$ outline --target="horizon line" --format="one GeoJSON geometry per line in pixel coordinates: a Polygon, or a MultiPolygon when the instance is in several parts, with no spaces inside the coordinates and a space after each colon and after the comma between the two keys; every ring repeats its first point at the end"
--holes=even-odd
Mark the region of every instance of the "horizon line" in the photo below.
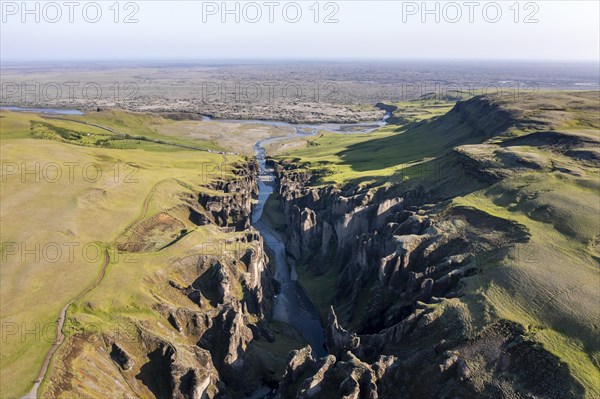
{"type": "Polygon", "coordinates": [[[428,57],[400,58],[378,57],[353,58],[349,57],[331,58],[326,58],[312,57],[306,58],[284,57],[258,57],[254,58],[236,57],[179,58],[174,57],[156,58],[90,58],[74,59],[70,58],[44,59],[7,59],[3,56],[0,61],[0,65],[29,63],[36,64],[66,63],[70,62],[75,63],[115,63],[119,62],[126,63],[195,63],[199,64],[214,63],[259,63],[270,62],[285,63],[289,62],[308,63],[343,63],[366,62],[464,62],[472,63],[481,62],[538,63],[600,64],[600,58],[596,59],[541,59],[513,58],[440,58],[428,57]]]}

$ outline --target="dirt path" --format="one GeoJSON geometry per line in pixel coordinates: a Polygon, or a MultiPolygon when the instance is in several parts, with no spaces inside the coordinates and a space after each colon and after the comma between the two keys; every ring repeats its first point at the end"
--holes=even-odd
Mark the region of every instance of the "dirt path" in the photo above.
{"type": "MultiPolygon", "coordinates": [[[[71,300],[62,308],[57,321],[56,334],[56,338],[50,349],[46,355],[37,378],[31,390],[20,399],[37,399],[40,386],[47,374],[50,362],[58,349],[65,339],[65,335],[63,330],[67,312],[70,306],[76,301],[92,290],[102,281],[105,276],[107,268],[110,263],[110,256],[107,248],[104,251],[104,262],[100,271],[96,279],[87,287],[71,300]]],[[[138,222],[144,218],[148,209],[150,201],[159,185],[169,179],[165,179],[156,183],[152,188],[145,199],[142,207],[141,214],[130,226],[138,222]]],[[[164,144],[179,146],[202,151],[216,152],[222,155],[225,160],[227,160],[227,155],[239,155],[236,153],[231,153],[221,152],[186,146],[161,142],[164,144]]],[[[86,122],[66,119],[75,122],[90,125],[101,128],[116,134],[121,134],[113,130],[99,125],[86,122]]],[[[65,119],[63,118],[53,118],[56,119],[65,119]]]]}
{"type": "MultiPolygon", "coordinates": [[[[37,399],[39,389],[43,380],[45,379],[49,366],[53,356],[57,350],[64,341],[65,337],[63,329],[66,318],[66,314],[70,305],[92,290],[102,281],[105,276],[107,268],[110,262],[110,256],[107,248],[104,251],[104,262],[97,278],[74,298],[65,305],[60,312],[57,324],[55,341],[46,356],[34,385],[30,392],[20,399],[37,399]]],[[[165,179],[158,182],[153,186],[144,201],[140,215],[130,226],[135,224],[144,218],[147,212],[151,198],[153,197],[159,185],[169,179],[165,179]]]]}
{"type": "Polygon", "coordinates": [[[110,256],[108,250],[104,249],[104,260],[100,272],[95,280],[62,308],[57,322],[56,333],[56,339],[52,346],[46,355],[38,376],[33,387],[29,393],[22,397],[22,399],[37,399],[40,386],[46,375],[53,356],[61,344],[64,342],[65,336],[63,329],[66,318],[66,314],[71,304],[82,297],[96,287],[101,282],[105,275],[107,268],[110,263],[110,256]]]}
{"type": "Polygon", "coordinates": [[[143,220],[147,213],[150,202],[156,191],[159,185],[171,179],[169,178],[165,179],[157,182],[151,189],[149,193],[146,197],[143,204],[141,213],[139,217],[132,223],[130,225],[132,226],[138,223],[142,220],[143,220]]]}

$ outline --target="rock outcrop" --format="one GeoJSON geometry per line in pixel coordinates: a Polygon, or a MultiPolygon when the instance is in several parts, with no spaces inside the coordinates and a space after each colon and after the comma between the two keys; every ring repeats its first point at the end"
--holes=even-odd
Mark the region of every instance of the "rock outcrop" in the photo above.
{"type": "MultiPolygon", "coordinates": [[[[64,360],[66,364],[83,361],[94,364],[99,371],[94,384],[83,384],[72,374],[56,374],[52,390],[53,397],[101,397],[109,391],[117,397],[151,397],[182,399],[240,398],[257,389],[262,382],[253,376],[272,373],[269,365],[248,359],[248,349],[255,340],[274,341],[270,325],[275,290],[273,276],[260,234],[250,226],[251,201],[257,194],[257,163],[250,162],[234,168],[234,176],[206,183],[197,198],[186,194],[179,195],[182,203],[159,214],[166,221],[189,217],[189,222],[219,230],[225,239],[215,251],[209,251],[201,245],[198,250],[182,251],[183,256],[171,259],[167,265],[152,274],[145,275],[140,283],[149,294],[143,299],[155,312],[151,315],[142,312],[134,318],[120,318],[116,329],[85,335],[76,333],[71,336],[64,360]]],[[[136,225],[127,236],[129,242],[134,242],[137,235],[144,236],[143,228],[152,224],[156,217],[150,217],[136,225]]],[[[161,249],[147,245],[143,248],[125,244],[121,250],[146,251],[161,249]]]]}
{"type": "MultiPolygon", "coordinates": [[[[202,193],[199,195],[198,202],[209,216],[211,222],[221,227],[230,227],[237,231],[242,231],[250,228],[251,199],[258,194],[258,188],[255,182],[256,175],[258,172],[258,163],[250,162],[243,168],[237,169],[237,176],[233,179],[220,179],[205,185],[208,190],[217,194],[202,193]]],[[[197,211],[192,217],[198,218],[197,211]]]]}
{"type": "MultiPolygon", "coordinates": [[[[328,357],[317,359],[306,350],[293,354],[286,374],[279,387],[280,397],[409,398],[524,397],[575,398],[582,396],[583,388],[570,374],[567,367],[527,336],[526,328],[516,323],[500,319],[490,308],[473,314],[459,298],[465,295],[464,286],[476,287],[482,269],[507,256],[516,246],[530,241],[530,233],[524,225],[469,206],[457,205],[448,201],[448,192],[460,193],[461,187],[450,187],[447,181],[427,188],[417,184],[321,186],[311,186],[318,176],[299,171],[287,160],[274,164],[279,183],[279,192],[288,227],[287,259],[309,279],[327,278],[327,286],[309,294],[328,298],[330,306],[320,308],[322,315],[328,314],[326,326],[328,357]]],[[[464,145],[449,151],[447,158],[456,167],[472,171],[473,187],[484,186],[515,173],[548,168],[543,159],[511,149],[509,139],[505,147],[489,144],[493,157],[485,144],[464,145]]],[[[533,123],[522,118],[518,111],[508,110],[489,98],[475,98],[458,104],[444,117],[430,123],[432,129],[441,124],[462,129],[459,144],[480,143],[513,127],[533,123]]],[[[486,301],[471,290],[469,306],[485,306],[486,301]]],[[[543,133],[511,141],[551,140],[543,133]]],[[[587,144],[581,139],[569,141],[571,148],[582,148],[587,144]]]]}

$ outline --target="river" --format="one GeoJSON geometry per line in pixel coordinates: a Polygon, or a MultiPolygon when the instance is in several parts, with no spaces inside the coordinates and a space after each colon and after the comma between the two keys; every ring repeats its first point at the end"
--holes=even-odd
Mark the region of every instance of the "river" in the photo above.
{"type": "Polygon", "coordinates": [[[309,343],[316,355],[322,356],[326,355],[325,342],[325,334],[321,324],[319,313],[298,281],[297,275],[287,262],[283,237],[273,229],[267,219],[261,219],[266,201],[276,188],[276,183],[273,168],[267,167],[263,149],[259,144],[255,149],[260,168],[260,174],[258,183],[259,189],[258,201],[252,211],[252,224],[261,234],[271,259],[275,266],[275,277],[281,286],[280,292],[274,297],[274,319],[287,323],[295,327],[309,343]]]}
{"type": "MultiPolygon", "coordinates": [[[[314,355],[321,357],[327,354],[325,343],[325,333],[318,311],[299,282],[296,271],[287,261],[286,257],[284,239],[270,224],[267,218],[262,219],[265,204],[271,194],[275,192],[277,184],[273,168],[266,165],[265,146],[275,142],[296,137],[311,136],[315,135],[322,130],[344,134],[357,133],[369,133],[388,123],[385,121],[390,117],[390,113],[386,113],[382,120],[374,122],[353,124],[322,124],[318,125],[296,124],[274,121],[252,120],[222,120],[223,123],[250,123],[267,125],[285,128],[294,128],[295,132],[286,136],[262,139],[254,144],[254,152],[260,166],[258,185],[259,191],[258,200],[252,210],[251,223],[261,234],[276,271],[275,277],[279,282],[281,286],[280,292],[274,297],[274,311],[273,318],[294,326],[302,335],[311,347],[314,355]]],[[[246,399],[258,399],[271,397],[272,391],[264,385],[246,399]]]]}
{"type": "Polygon", "coordinates": [[[24,112],[37,113],[59,115],[82,115],[86,114],[82,111],[73,109],[63,109],[41,108],[29,108],[10,106],[0,106],[0,110],[5,110],[19,112],[24,112]]]}
{"type": "Polygon", "coordinates": [[[315,135],[319,131],[323,130],[345,134],[354,133],[366,133],[371,132],[384,125],[389,117],[389,112],[381,121],[358,124],[324,124],[318,125],[294,124],[270,121],[222,121],[226,123],[250,123],[263,124],[280,127],[291,127],[295,128],[295,133],[286,136],[269,138],[258,141],[254,146],[255,155],[260,165],[260,174],[258,183],[259,191],[258,201],[252,212],[252,224],[262,235],[276,269],[276,279],[281,283],[281,290],[274,300],[274,319],[290,324],[298,330],[311,346],[315,355],[320,356],[326,355],[325,340],[325,334],[318,311],[299,282],[296,271],[288,264],[286,257],[284,239],[280,234],[275,231],[266,218],[262,218],[265,203],[271,194],[275,191],[277,183],[273,169],[266,165],[265,146],[277,141],[298,137],[315,135]]]}

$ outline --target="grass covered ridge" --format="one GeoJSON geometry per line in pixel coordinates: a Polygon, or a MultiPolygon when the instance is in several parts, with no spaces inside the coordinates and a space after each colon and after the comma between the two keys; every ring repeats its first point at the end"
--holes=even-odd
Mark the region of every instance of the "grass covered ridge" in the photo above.
{"type": "MultiPolygon", "coordinates": [[[[156,214],[162,205],[150,200],[170,198],[187,190],[180,184],[171,185],[164,183],[175,179],[195,188],[215,177],[227,177],[227,170],[221,174],[207,173],[206,165],[225,165],[230,167],[242,158],[145,143],[136,144],[129,148],[106,148],[94,146],[73,145],[62,140],[35,139],[31,133],[31,125],[44,127],[46,123],[56,126],[50,133],[77,134],[85,141],[88,136],[84,132],[100,135],[106,133],[100,129],[66,121],[49,120],[33,114],[2,111],[0,115],[2,178],[1,203],[3,258],[0,274],[2,324],[18,326],[15,333],[2,336],[0,373],[3,397],[19,397],[29,390],[52,343],[58,314],[65,304],[77,295],[97,277],[103,262],[100,250],[108,248],[112,258],[106,274],[107,283],[98,292],[105,293],[106,304],[95,306],[93,312],[111,317],[118,311],[152,317],[133,289],[145,264],[143,260],[121,267],[126,260],[124,256],[114,257],[117,252],[113,244],[127,226],[143,215],[156,214]],[[23,261],[25,250],[33,251],[23,261]],[[36,332],[25,336],[25,329],[36,332]],[[69,245],[74,249],[70,258],[69,245]],[[56,247],[61,251],[56,259],[56,247]]],[[[205,233],[203,229],[199,229],[181,240],[201,240],[205,233]]],[[[85,305],[75,304],[73,310],[84,309],[85,305]]],[[[128,130],[127,120],[123,120],[123,129],[128,130]]],[[[149,263],[155,267],[161,264],[155,260],[149,263]]]]}
{"type": "MultiPolygon", "coordinates": [[[[460,103],[444,115],[419,122],[409,121],[399,126],[387,126],[371,134],[355,135],[319,134],[302,148],[278,155],[279,159],[295,162],[318,177],[310,184],[361,185],[397,184],[399,192],[421,186],[435,198],[448,201],[448,207],[467,206],[493,216],[524,225],[532,238],[501,259],[491,259],[483,264],[479,273],[467,279],[459,300],[469,312],[468,319],[479,328],[493,320],[503,318],[517,322],[526,327],[535,341],[568,365],[573,376],[586,388],[586,398],[600,397],[600,315],[597,310],[600,302],[600,92],[543,92],[517,102],[499,98],[476,99],[460,103]]],[[[321,280],[326,286],[315,286],[316,277],[299,270],[300,277],[317,304],[328,303],[327,293],[334,289],[335,280],[321,280]]]]}

